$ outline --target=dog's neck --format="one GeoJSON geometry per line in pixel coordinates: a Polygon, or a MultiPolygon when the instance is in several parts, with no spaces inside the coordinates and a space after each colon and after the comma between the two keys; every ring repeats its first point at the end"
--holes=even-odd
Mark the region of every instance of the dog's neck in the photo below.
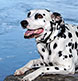
{"type": "Polygon", "coordinates": [[[55,40],[56,38],[61,37],[61,38],[64,37],[64,33],[66,28],[65,25],[65,24],[58,25],[58,24],[57,22],[54,26],[52,23],[52,29],[51,27],[50,31],[47,31],[43,34],[37,38],[36,39],[37,43],[41,42],[42,43],[49,43],[55,40]]]}

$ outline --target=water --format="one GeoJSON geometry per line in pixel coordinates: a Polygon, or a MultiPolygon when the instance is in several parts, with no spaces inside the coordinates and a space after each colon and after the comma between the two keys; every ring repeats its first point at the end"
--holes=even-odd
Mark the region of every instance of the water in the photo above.
{"type": "Polygon", "coordinates": [[[23,33],[24,35],[25,30],[22,29],[20,25],[20,21],[24,19],[25,19],[27,12],[32,9],[48,9],[52,11],[53,12],[55,11],[61,13],[66,23],[74,24],[78,25],[78,0],[68,0],[70,1],[66,0],[15,0],[17,1],[13,0],[0,0],[0,81],[4,81],[3,80],[6,76],[14,73],[16,69],[20,68],[21,67],[30,60],[32,59],[39,58],[39,54],[37,52],[36,46],[35,39],[27,40],[23,38],[23,33]]]}

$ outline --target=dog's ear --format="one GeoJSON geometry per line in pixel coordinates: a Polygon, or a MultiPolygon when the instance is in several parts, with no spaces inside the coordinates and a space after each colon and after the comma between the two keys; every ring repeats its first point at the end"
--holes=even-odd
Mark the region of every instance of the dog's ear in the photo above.
{"type": "Polygon", "coordinates": [[[51,16],[51,17],[54,22],[60,24],[58,25],[63,24],[64,24],[64,20],[62,18],[60,13],[54,12],[51,16]]]}

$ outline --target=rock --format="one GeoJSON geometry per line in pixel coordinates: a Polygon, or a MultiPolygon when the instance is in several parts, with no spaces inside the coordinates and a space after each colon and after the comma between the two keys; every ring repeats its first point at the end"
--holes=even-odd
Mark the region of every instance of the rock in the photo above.
{"type": "MultiPolygon", "coordinates": [[[[54,74],[49,74],[37,77],[34,81],[78,81],[78,73],[76,73],[73,75],[69,74],[71,75],[62,75],[58,74],[57,76],[57,74],[53,75],[54,74]]],[[[17,76],[12,75],[8,76],[3,80],[5,81],[20,81],[20,79],[21,79],[26,75],[34,71],[34,69],[30,70],[23,75],[17,76]]]]}

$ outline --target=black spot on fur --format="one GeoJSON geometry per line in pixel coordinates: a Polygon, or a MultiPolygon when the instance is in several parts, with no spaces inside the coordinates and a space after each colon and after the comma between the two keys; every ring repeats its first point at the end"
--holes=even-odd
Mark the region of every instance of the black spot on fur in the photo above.
{"type": "Polygon", "coordinates": [[[72,50],[70,49],[69,48],[69,52],[72,53],[72,50]]]}
{"type": "Polygon", "coordinates": [[[54,40],[56,37],[57,36],[54,36],[54,40]]]}
{"type": "Polygon", "coordinates": [[[75,49],[77,49],[77,42],[75,42],[75,49]]]}
{"type": "Polygon", "coordinates": [[[46,36],[48,34],[46,33],[43,35],[46,36]]]}
{"type": "Polygon", "coordinates": [[[57,70],[59,70],[59,68],[57,67],[54,68],[57,70]]]}
{"type": "Polygon", "coordinates": [[[78,70],[78,67],[75,67],[75,70],[78,70]]]}
{"type": "Polygon", "coordinates": [[[60,58],[62,55],[62,51],[59,51],[58,53],[60,58]]]}
{"type": "Polygon", "coordinates": [[[45,20],[42,21],[45,22],[45,20]]]}
{"type": "Polygon", "coordinates": [[[30,11],[27,16],[28,17],[30,17],[31,13],[30,11]]]}
{"type": "Polygon", "coordinates": [[[66,38],[66,35],[64,33],[63,37],[66,38]]]}
{"type": "Polygon", "coordinates": [[[51,39],[48,40],[51,41],[51,39]]]}
{"type": "Polygon", "coordinates": [[[73,41],[72,38],[71,41],[73,41]]]}
{"type": "Polygon", "coordinates": [[[57,47],[57,43],[56,43],[53,45],[53,49],[55,49],[57,47]]]}
{"type": "Polygon", "coordinates": [[[72,49],[74,49],[74,44],[72,44],[72,49]]]}
{"type": "Polygon", "coordinates": [[[47,66],[49,65],[44,62],[45,66],[47,66]]]}
{"type": "Polygon", "coordinates": [[[49,68],[46,69],[49,70],[49,68]]]}
{"type": "Polygon", "coordinates": [[[42,15],[45,16],[45,14],[42,15]]]}
{"type": "Polygon", "coordinates": [[[38,12],[35,16],[35,19],[38,19],[38,12]]]}
{"type": "Polygon", "coordinates": [[[70,42],[69,41],[68,46],[72,46],[72,43],[70,42]]]}
{"type": "Polygon", "coordinates": [[[52,53],[50,46],[50,44],[47,45],[47,46],[49,53],[50,56],[52,53]]]}
{"type": "Polygon", "coordinates": [[[67,58],[69,56],[65,55],[64,54],[64,58],[67,58]]]}
{"type": "Polygon", "coordinates": [[[40,65],[43,65],[43,63],[40,63],[40,65]]]}
{"type": "Polygon", "coordinates": [[[42,47],[42,51],[45,52],[45,49],[43,48],[42,47]]]}
{"type": "Polygon", "coordinates": [[[36,66],[36,64],[32,65],[35,66],[36,66]]]}
{"type": "Polygon", "coordinates": [[[69,58],[74,57],[71,55],[73,54],[69,55],[69,58]]]}
{"type": "Polygon", "coordinates": [[[44,40],[44,39],[47,34],[48,33],[45,33],[42,40],[44,40]]]}
{"type": "Polygon", "coordinates": [[[51,28],[50,31],[53,31],[53,23],[50,21],[51,28]]]}
{"type": "Polygon", "coordinates": [[[42,75],[44,75],[44,72],[42,72],[42,75]]]}
{"type": "Polygon", "coordinates": [[[78,54],[78,48],[77,50],[77,56],[78,54]]]}
{"type": "Polygon", "coordinates": [[[37,66],[39,66],[38,63],[37,66]]]}
{"type": "Polygon", "coordinates": [[[72,35],[69,31],[68,33],[68,37],[71,38],[72,36],[72,35]]]}
{"type": "Polygon", "coordinates": [[[44,58],[40,53],[41,58],[44,59],[44,58]]]}
{"type": "Polygon", "coordinates": [[[48,65],[53,66],[53,63],[51,62],[48,63],[50,64],[48,65]]]}
{"type": "Polygon", "coordinates": [[[46,9],[45,10],[49,12],[50,12],[50,10],[46,9]]]}
{"type": "Polygon", "coordinates": [[[70,29],[66,26],[64,27],[68,30],[70,29]]]}
{"type": "Polygon", "coordinates": [[[52,52],[50,51],[52,50],[49,50],[49,54],[50,56],[52,52]]]}
{"type": "Polygon", "coordinates": [[[78,37],[78,32],[77,31],[75,32],[77,37],[78,37]]]}
{"type": "Polygon", "coordinates": [[[66,68],[63,69],[66,71],[66,68]]]}

